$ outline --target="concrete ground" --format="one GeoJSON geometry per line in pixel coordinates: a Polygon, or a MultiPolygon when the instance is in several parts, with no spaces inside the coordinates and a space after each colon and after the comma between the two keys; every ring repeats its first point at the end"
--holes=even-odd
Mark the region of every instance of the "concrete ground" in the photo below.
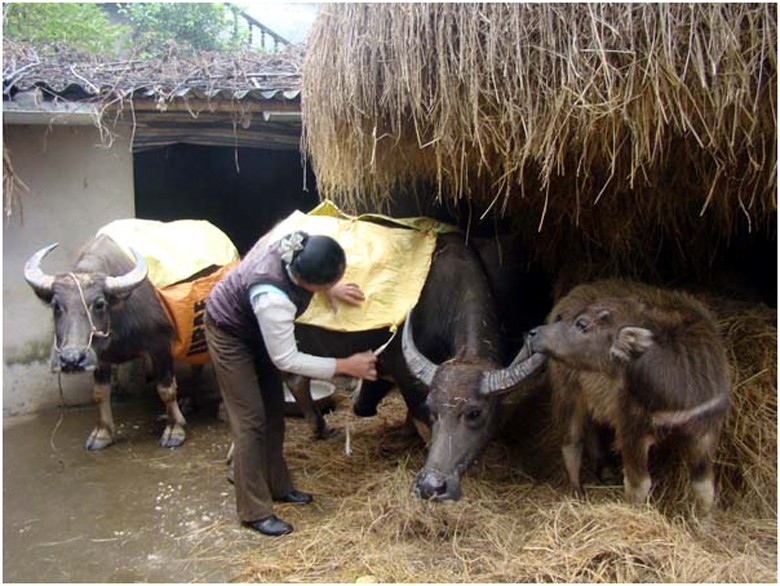
{"type": "Polygon", "coordinates": [[[164,423],[158,419],[164,408],[153,396],[152,400],[114,406],[119,442],[103,451],[90,454],[83,445],[97,417],[95,408],[48,412],[36,415],[3,418],[3,582],[227,582],[234,573],[226,559],[261,544],[262,537],[238,526],[232,487],[226,482],[224,458],[229,445],[228,426],[206,411],[188,415],[188,440],[179,450],[162,449],[156,444],[164,423]]]}

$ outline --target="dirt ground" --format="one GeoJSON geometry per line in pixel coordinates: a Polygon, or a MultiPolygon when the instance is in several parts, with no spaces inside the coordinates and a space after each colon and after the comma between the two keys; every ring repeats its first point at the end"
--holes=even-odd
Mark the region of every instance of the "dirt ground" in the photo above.
{"type": "MultiPolygon", "coordinates": [[[[94,408],[51,412],[3,420],[3,581],[8,582],[385,582],[777,582],[776,518],[742,518],[727,511],[717,512],[708,530],[701,532],[696,525],[656,504],[639,508],[623,504],[621,487],[590,487],[589,502],[575,502],[561,489],[559,463],[555,458],[540,458],[556,471],[548,482],[537,470],[530,476],[518,463],[532,458],[518,453],[518,445],[495,441],[464,477],[464,497],[459,503],[440,505],[421,502],[410,495],[411,480],[425,459],[424,443],[403,426],[403,406],[398,396],[383,403],[378,417],[359,419],[349,415],[349,405],[341,400],[326,420],[340,431],[336,437],[315,443],[303,419],[288,417],[286,452],[297,486],[316,495],[312,506],[279,505],[275,512],[295,526],[293,535],[271,539],[238,526],[232,487],[227,483],[224,457],[229,446],[228,429],[208,408],[188,414],[188,441],[176,451],[157,446],[163,408],[152,393],[147,400],[115,404],[119,443],[99,453],[87,453],[82,446],[97,416],[94,408]],[[345,427],[350,426],[354,455],[345,455],[345,427]]],[[[523,451],[538,451],[537,443],[523,451]]]]}
{"type": "Polygon", "coordinates": [[[188,441],[178,450],[161,449],[156,442],[163,424],[156,420],[163,407],[158,403],[143,401],[114,407],[119,437],[118,443],[101,452],[89,453],[82,447],[97,417],[95,408],[67,410],[60,422],[60,411],[3,419],[3,580],[9,582],[229,582],[234,569],[224,563],[226,543],[230,548],[228,555],[258,547],[262,539],[241,528],[236,521],[232,487],[226,482],[224,458],[229,444],[227,426],[210,413],[195,412],[188,417],[188,441]]]}

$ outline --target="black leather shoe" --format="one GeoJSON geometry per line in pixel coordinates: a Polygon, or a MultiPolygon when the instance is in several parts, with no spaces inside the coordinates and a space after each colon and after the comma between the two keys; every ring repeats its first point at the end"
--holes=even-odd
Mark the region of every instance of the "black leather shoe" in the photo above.
{"type": "Polygon", "coordinates": [[[265,535],[272,536],[279,536],[287,534],[293,531],[293,527],[273,514],[258,521],[244,523],[244,525],[265,535]]]}
{"type": "Polygon", "coordinates": [[[311,494],[303,492],[293,489],[285,496],[274,499],[275,501],[280,502],[296,504],[308,504],[313,501],[313,497],[311,494]]]}

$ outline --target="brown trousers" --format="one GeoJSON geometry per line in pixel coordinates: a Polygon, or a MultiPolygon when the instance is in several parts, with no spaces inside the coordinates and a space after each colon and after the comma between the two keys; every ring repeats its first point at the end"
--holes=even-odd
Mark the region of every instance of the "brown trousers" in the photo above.
{"type": "Polygon", "coordinates": [[[285,402],[280,371],[272,364],[262,343],[251,345],[221,328],[206,314],[204,321],[207,342],[214,370],[224,402],[235,448],[234,455],[234,482],[238,517],[243,522],[252,522],[273,514],[273,498],[285,497],[294,487],[283,455],[285,402]]]}

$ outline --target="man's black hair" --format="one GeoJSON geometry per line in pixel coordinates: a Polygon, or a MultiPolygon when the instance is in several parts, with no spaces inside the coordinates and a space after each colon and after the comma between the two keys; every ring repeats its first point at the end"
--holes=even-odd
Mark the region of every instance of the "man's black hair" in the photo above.
{"type": "Polygon", "coordinates": [[[290,265],[291,269],[295,275],[311,285],[323,285],[332,283],[341,277],[346,266],[346,256],[344,250],[337,241],[330,237],[322,235],[308,235],[304,237],[303,249],[296,253],[290,265]]]}

